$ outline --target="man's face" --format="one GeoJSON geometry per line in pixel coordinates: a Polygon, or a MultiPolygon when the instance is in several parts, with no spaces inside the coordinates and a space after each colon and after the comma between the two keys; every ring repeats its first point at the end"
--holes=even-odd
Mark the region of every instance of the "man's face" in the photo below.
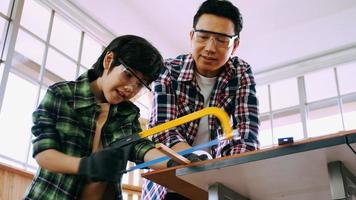
{"type": "MultiPolygon", "coordinates": [[[[190,35],[191,38],[192,54],[195,61],[198,73],[206,77],[214,77],[218,74],[220,69],[228,60],[230,56],[237,48],[239,43],[238,39],[234,40],[231,46],[227,47],[228,46],[221,45],[221,41],[218,41],[220,36],[217,34],[215,38],[213,33],[211,37],[203,38],[204,42],[200,41],[202,40],[197,32],[191,32],[190,35]]],[[[218,33],[231,36],[235,35],[233,22],[227,18],[221,17],[215,15],[209,14],[203,14],[199,19],[196,25],[195,30],[200,30],[209,32],[218,33]]],[[[205,35],[202,36],[205,37],[205,35]]]]}
{"type": "Polygon", "coordinates": [[[139,78],[143,79],[143,74],[140,72],[131,68],[130,70],[127,69],[122,65],[114,67],[109,73],[109,68],[105,66],[103,74],[101,78],[101,86],[102,92],[107,102],[111,104],[116,104],[130,99],[140,92],[144,87],[142,83],[137,79],[139,78]],[[135,75],[131,74],[135,72],[135,75]]]}

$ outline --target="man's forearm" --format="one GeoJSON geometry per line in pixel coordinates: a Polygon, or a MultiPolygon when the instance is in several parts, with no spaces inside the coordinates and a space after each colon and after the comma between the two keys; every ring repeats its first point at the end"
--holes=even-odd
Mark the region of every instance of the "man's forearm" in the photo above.
{"type": "MultiPolygon", "coordinates": [[[[144,159],[145,162],[162,157],[167,155],[164,154],[160,151],[156,149],[152,149],[146,153],[144,159]]],[[[173,149],[176,153],[177,152],[187,149],[191,148],[192,147],[185,142],[180,142],[171,147],[172,151],[173,149]]],[[[154,165],[150,166],[150,168],[155,169],[162,169],[167,167],[167,161],[163,161],[165,162],[161,162],[154,165]]]]}
{"type": "MultiPolygon", "coordinates": [[[[149,150],[146,154],[145,153],[144,160],[145,162],[153,160],[167,155],[164,154],[160,151],[154,148],[154,149],[149,150]]],[[[150,168],[155,169],[162,169],[167,168],[167,161],[165,161],[163,162],[157,163],[153,165],[149,166],[150,168]]]]}
{"type": "Polygon", "coordinates": [[[191,147],[188,143],[184,142],[178,142],[178,143],[171,147],[171,149],[177,152],[187,149],[191,148],[191,147]]]}
{"type": "Polygon", "coordinates": [[[58,173],[77,174],[78,172],[79,165],[80,161],[81,158],[66,155],[54,149],[48,149],[36,155],[35,158],[39,166],[52,172],[58,173]]]}

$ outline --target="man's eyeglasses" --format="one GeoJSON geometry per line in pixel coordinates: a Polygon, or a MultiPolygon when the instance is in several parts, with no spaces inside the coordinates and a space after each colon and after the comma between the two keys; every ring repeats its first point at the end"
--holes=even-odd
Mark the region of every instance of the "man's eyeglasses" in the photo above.
{"type": "Polygon", "coordinates": [[[134,76],[138,79],[140,83],[146,87],[150,92],[152,91],[148,84],[135,73],[125,62],[124,63],[122,59],[118,58],[118,60],[125,68],[127,70],[134,76]]]}
{"type": "Polygon", "coordinates": [[[234,42],[239,36],[237,35],[229,35],[224,33],[220,33],[211,31],[197,29],[193,29],[194,37],[196,42],[203,44],[207,44],[209,41],[211,37],[213,37],[216,45],[218,47],[226,48],[230,48],[234,42]]]}

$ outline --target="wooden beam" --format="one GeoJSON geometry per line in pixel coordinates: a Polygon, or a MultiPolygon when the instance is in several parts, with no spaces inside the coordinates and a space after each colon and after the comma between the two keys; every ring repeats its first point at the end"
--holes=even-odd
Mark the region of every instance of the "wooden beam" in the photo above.
{"type": "Polygon", "coordinates": [[[163,153],[171,158],[171,159],[180,164],[187,164],[191,163],[188,159],[178,154],[174,151],[168,147],[163,144],[159,143],[155,145],[156,149],[160,150],[163,153]]]}

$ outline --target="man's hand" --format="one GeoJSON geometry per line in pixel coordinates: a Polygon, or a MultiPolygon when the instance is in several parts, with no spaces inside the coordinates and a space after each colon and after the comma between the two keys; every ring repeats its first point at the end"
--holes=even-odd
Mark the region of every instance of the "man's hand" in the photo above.
{"type": "MultiPolygon", "coordinates": [[[[192,162],[196,162],[200,161],[207,160],[210,158],[205,154],[198,155],[194,153],[189,153],[191,154],[187,154],[183,156],[185,157],[192,162]]],[[[172,167],[180,165],[180,164],[171,159],[167,162],[167,167],[172,167]]]]}
{"type": "Polygon", "coordinates": [[[109,147],[81,159],[79,167],[78,174],[84,176],[93,181],[119,182],[121,178],[123,172],[126,168],[129,153],[132,145],[126,144],[125,146],[117,145],[112,145],[109,147]]]}

